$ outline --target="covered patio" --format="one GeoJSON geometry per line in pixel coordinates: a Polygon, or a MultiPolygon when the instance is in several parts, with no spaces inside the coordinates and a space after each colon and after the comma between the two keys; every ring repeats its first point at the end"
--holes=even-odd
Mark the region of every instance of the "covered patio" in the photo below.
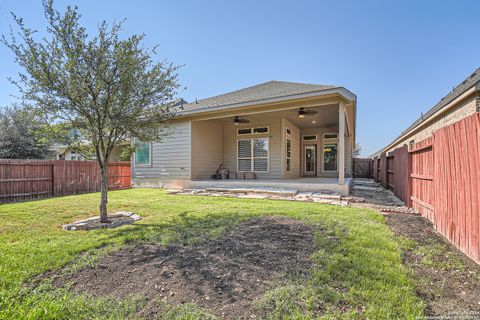
{"type": "Polygon", "coordinates": [[[177,118],[169,126],[172,133],[158,143],[146,144],[138,163],[133,161],[133,185],[172,188],[192,188],[208,186],[290,189],[310,191],[334,190],[347,195],[352,171],[352,161],[355,144],[356,110],[356,95],[342,87],[274,81],[264,83],[186,104],[177,118]]]}
{"type": "Polygon", "coordinates": [[[319,102],[306,108],[302,103],[271,110],[258,109],[222,115],[217,114],[192,121],[191,181],[186,181],[186,187],[211,187],[215,186],[230,187],[293,189],[300,191],[310,191],[333,190],[342,194],[348,194],[350,180],[354,135],[353,125],[354,119],[354,107],[344,103],[319,102]],[[219,179],[218,169],[222,169],[223,179],[219,179]]]}
{"type": "Polygon", "coordinates": [[[244,180],[211,180],[213,179],[187,181],[183,187],[183,188],[194,189],[215,189],[215,188],[228,190],[241,189],[259,191],[284,191],[289,192],[294,191],[303,192],[307,191],[314,192],[332,192],[340,194],[344,196],[348,195],[350,191],[352,180],[351,178],[345,178],[345,184],[338,184],[338,178],[327,178],[313,177],[311,178],[283,179],[266,179],[244,180]]]}

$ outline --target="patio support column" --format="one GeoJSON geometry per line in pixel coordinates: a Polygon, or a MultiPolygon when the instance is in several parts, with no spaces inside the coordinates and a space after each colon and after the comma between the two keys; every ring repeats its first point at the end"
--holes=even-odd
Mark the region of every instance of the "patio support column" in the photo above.
{"type": "Polygon", "coordinates": [[[341,185],[345,184],[345,105],[342,101],[339,104],[339,130],[338,137],[339,141],[338,146],[338,184],[341,185]]]}

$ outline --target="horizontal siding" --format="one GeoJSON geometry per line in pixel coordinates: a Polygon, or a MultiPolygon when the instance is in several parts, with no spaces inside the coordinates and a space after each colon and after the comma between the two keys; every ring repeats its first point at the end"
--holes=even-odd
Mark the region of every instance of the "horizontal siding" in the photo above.
{"type": "Polygon", "coordinates": [[[347,177],[351,177],[352,173],[352,164],[353,148],[352,144],[353,136],[346,136],[345,139],[345,158],[344,162],[345,166],[345,176],[347,177]]]}
{"type": "MultiPolygon", "coordinates": [[[[281,158],[282,150],[282,138],[281,134],[282,118],[278,116],[273,119],[267,115],[260,115],[253,117],[249,117],[250,123],[242,127],[265,126],[269,126],[270,130],[269,134],[263,135],[255,135],[255,137],[270,137],[269,169],[270,168],[269,172],[261,173],[260,172],[256,173],[258,178],[282,178],[282,162],[281,158]]],[[[229,122],[224,124],[224,166],[231,171],[237,171],[237,138],[236,129],[240,128],[229,122]]],[[[241,136],[243,138],[254,137],[252,136],[241,136]]]]}
{"type": "Polygon", "coordinates": [[[176,179],[190,179],[191,147],[191,125],[190,121],[171,123],[169,134],[160,142],[152,142],[152,164],[149,166],[133,166],[132,175],[135,178],[153,178],[176,179]]]}
{"type": "Polygon", "coordinates": [[[209,179],[216,172],[223,160],[223,124],[214,120],[212,121],[204,121],[192,122],[192,179],[209,179]]]}

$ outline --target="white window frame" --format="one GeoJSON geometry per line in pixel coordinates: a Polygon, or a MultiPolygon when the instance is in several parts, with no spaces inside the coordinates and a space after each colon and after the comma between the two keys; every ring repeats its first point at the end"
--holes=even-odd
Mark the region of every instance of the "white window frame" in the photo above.
{"type": "Polygon", "coordinates": [[[236,144],[237,144],[236,149],[237,147],[237,172],[246,172],[265,173],[269,173],[270,171],[270,141],[269,137],[258,137],[254,138],[247,138],[237,139],[236,144]],[[266,139],[268,143],[267,153],[267,157],[255,157],[254,154],[254,140],[256,140],[257,139],[266,139]],[[239,158],[239,141],[251,141],[250,145],[251,151],[251,157],[249,158],[239,158]],[[266,159],[267,161],[267,170],[265,171],[256,171],[254,165],[254,160],[256,159],[266,159]],[[239,168],[239,160],[243,160],[246,159],[250,159],[251,161],[251,170],[249,171],[241,171],[239,168]]]}
{"type": "Polygon", "coordinates": [[[318,154],[317,156],[318,149],[316,144],[305,144],[303,148],[304,165],[303,172],[306,175],[316,175],[317,173],[317,169],[318,165],[317,160],[318,162],[318,154]],[[307,166],[307,163],[306,150],[310,148],[314,148],[313,149],[315,153],[314,158],[314,167],[313,171],[308,171],[306,170],[307,166]]]}
{"type": "Polygon", "coordinates": [[[253,136],[268,134],[270,133],[270,129],[269,126],[259,125],[258,126],[248,127],[238,127],[236,130],[237,136],[244,136],[255,135],[253,136]],[[266,132],[256,133],[254,133],[254,129],[258,129],[259,128],[266,128],[267,130],[266,132]],[[244,133],[240,134],[239,131],[240,130],[245,130],[248,129],[250,130],[250,133],[244,133]]]}
{"type": "Polygon", "coordinates": [[[318,140],[318,135],[316,134],[305,134],[303,135],[302,136],[302,141],[306,143],[313,142],[314,142],[318,140]],[[311,140],[307,140],[303,139],[307,136],[315,136],[315,139],[311,140]]]}
{"type": "MultiPolygon", "coordinates": [[[[152,166],[152,143],[150,142],[146,144],[148,144],[149,152],[149,162],[145,164],[146,163],[138,164],[136,161],[136,153],[138,152],[134,152],[133,157],[133,162],[136,167],[148,167],[152,166]]],[[[137,143],[137,141],[135,138],[134,143],[137,143]]]]}
{"type": "Polygon", "coordinates": [[[338,133],[334,132],[326,132],[328,133],[323,133],[323,140],[328,141],[338,140],[338,133]],[[334,138],[327,138],[324,136],[328,135],[332,135],[330,134],[334,134],[337,136],[334,138]]]}
{"type": "MultiPolygon", "coordinates": [[[[338,153],[338,143],[336,142],[330,142],[332,143],[327,143],[323,144],[322,149],[322,168],[323,172],[338,172],[338,160],[339,162],[338,153]],[[336,145],[337,154],[336,161],[336,169],[334,170],[326,170],[325,167],[325,152],[324,150],[327,145],[336,145]]],[[[332,140],[334,139],[329,139],[332,140]]]]}
{"type": "Polygon", "coordinates": [[[288,132],[292,130],[290,128],[286,128],[285,132],[286,138],[285,142],[286,142],[285,146],[286,158],[285,168],[286,172],[290,172],[291,170],[291,133],[288,132]],[[287,142],[290,142],[290,156],[289,154],[288,145],[289,143],[287,142]],[[290,167],[289,165],[290,162],[290,167]]]}

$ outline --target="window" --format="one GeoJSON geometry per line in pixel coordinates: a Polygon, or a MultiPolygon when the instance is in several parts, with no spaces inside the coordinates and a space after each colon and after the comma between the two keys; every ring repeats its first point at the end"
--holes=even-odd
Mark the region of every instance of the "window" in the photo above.
{"type": "Polygon", "coordinates": [[[136,166],[137,165],[150,165],[151,163],[151,144],[149,143],[140,142],[138,148],[135,153],[135,157],[134,157],[136,166]]]}
{"type": "Polygon", "coordinates": [[[252,133],[252,129],[250,128],[246,128],[248,129],[238,129],[237,134],[238,132],[238,136],[239,135],[251,134],[252,133]]]}
{"type": "Polygon", "coordinates": [[[326,140],[338,139],[338,134],[336,133],[324,133],[323,135],[323,139],[326,140]]]}
{"type": "Polygon", "coordinates": [[[292,140],[288,139],[286,141],[286,171],[290,171],[291,163],[291,141],[292,140]]]}
{"type": "Polygon", "coordinates": [[[248,139],[250,140],[238,140],[238,171],[251,171],[251,154],[252,156],[251,149],[251,142],[252,140],[248,139]]]}
{"type": "Polygon", "coordinates": [[[237,154],[238,163],[237,166],[239,171],[243,172],[247,171],[262,172],[268,172],[269,148],[269,138],[255,138],[253,139],[244,139],[238,140],[237,149],[238,147],[237,154]]]}
{"type": "Polygon", "coordinates": [[[237,129],[237,134],[240,135],[260,134],[265,134],[269,132],[269,127],[255,127],[253,128],[241,128],[237,129]]]}
{"type": "Polygon", "coordinates": [[[253,133],[256,134],[268,133],[268,127],[258,127],[260,128],[255,128],[253,129],[253,133]]]}
{"type": "Polygon", "coordinates": [[[325,144],[323,148],[323,167],[324,171],[337,171],[337,145],[336,143],[334,144],[325,144]]]}
{"type": "Polygon", "coordinates": [[[290,171],[291,169],[291,138],[290,140],[291,135],[291,131],[288,127],[286,130],[286,171],[290,171]]]}
{"type": "Polygon", "coordinates": [[[81,155],[76,153],[77,152],[72,152],[70,156],[70,160],[76,161],[77,160],[82,160],[84,159],[82,155],[81,157],[81,155]]]}
{"type": "Polygon", "coordinates": [[[317,136],[316,134],[314,135],[304,135],[303,137],[303,141],[315,141],[317,140],[317,136]]]}

